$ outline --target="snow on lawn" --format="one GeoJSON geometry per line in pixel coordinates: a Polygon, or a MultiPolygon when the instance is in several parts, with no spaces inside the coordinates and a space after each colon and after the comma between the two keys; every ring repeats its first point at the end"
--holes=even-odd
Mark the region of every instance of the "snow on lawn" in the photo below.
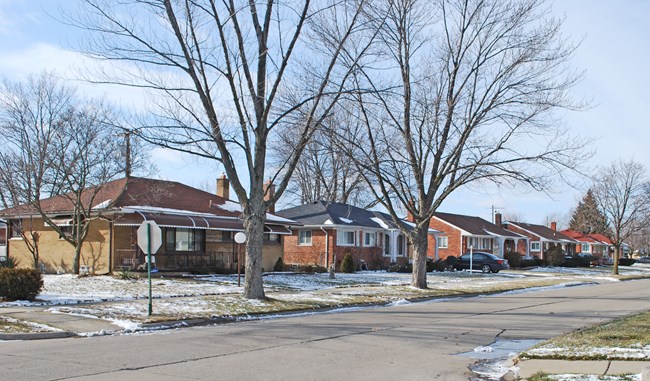
{"type": "Polygon", "coordinates": [[[544,346],[527,350],[525,354],[537,358],[554,358],[558,356],[573,358],[598,358],[624,360],[650,360],[650,345],[643,346],[639,344],[637,347],[630,348],[612,347],[572,347],[568,348],[564,347],[544,346]]]}

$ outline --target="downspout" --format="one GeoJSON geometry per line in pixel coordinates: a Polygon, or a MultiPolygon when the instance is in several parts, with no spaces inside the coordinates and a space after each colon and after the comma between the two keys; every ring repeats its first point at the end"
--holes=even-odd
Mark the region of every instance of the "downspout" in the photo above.
{"type": "Polygon", "coordinates": [[[108,273],[111,274],[113,273],[114,259],[114,255],[113,250],[114,244],[113,239],[114,241],[114,231],[113,233],[114,226],[112,221],[109,221],[109,262],[109,269],[108,273]]]}
{"type": "Polygon", "coordinates": [[[327,231],[321,226],[321,229],[325,234],[326,239],[325,246],[326,255],[325,260],[325,266],[323,266],[327,269],[329,265],[329,235],[327,231]]]}

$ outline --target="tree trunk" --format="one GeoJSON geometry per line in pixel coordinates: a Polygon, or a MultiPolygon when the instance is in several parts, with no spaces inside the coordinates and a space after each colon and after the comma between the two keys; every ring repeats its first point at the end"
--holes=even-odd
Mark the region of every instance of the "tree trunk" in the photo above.
{"type": "Polygon", "coordinates": [[[244,297],[248,299],[265,299],[265,296],[262,279],[262,265],[264,218],[264,212],[258,213],[250,213],[250,215],[244,215],[244,227],[246,235],[246,251],[244,293],[244,297]]]}
{"type": "Polygon", "coordinates": [[[413,247],[413,262],[412,285],[414,287],[422,289],[427,289],[426,264],[428,245],[428,224],[425,225],[421,224],[417,224],[411,236],[413,247]]]}
{"type": "Polygon", "coordinates": [[[618,275],[619,273],[619,258],[620,246],[615,246],[613,262],[613,273],[614,275],[618,275]]]}
{"type": "Polygon", "coordinates": [[[73,262],[73,273],[75,274],[79,274],[80,266],[80,261],[81,245],[75,245],[75,250],[73,262]]]}

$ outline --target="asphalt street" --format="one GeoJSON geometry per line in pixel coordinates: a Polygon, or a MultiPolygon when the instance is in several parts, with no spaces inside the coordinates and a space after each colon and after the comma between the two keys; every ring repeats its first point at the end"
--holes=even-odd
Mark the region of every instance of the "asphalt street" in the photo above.
{"type": "Polygon", "coordinates": [[[496,340],[527,339],[546,339],[587,325],[625,315],[650,309],[650,279],[477,297],[447,299],[427,302],[258,321],[189,328],[145,334],[8,342],[0,342],[0,380],[372,380],[469,380],[469,366],[477,360],[457,355],[492,343],[496,340]]]}

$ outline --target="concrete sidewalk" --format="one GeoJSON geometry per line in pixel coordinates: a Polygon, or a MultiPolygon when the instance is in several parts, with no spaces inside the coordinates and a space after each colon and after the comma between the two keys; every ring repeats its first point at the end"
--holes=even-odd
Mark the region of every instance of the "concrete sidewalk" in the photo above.
{"type": "Polygon", "coordinates": [[[545,360],[532,359],[519,361],[517,365],[519,368],[519,378],[526,379],[539,372],[550,374],[577,374],[606,376],[629,374],[642,374],[642,380],[650,380],[650,361],[624,361],[620,360],[579,361],[557,360],[545,360]]]}
{"type": "Polygon", "coordinates": [[[6,316],[17,320],[41,324],[57,329],[60,331],[46,332],[24,333],[0,333],[0,340],[19,340],[42,339],[57,338],[75,336],[81,336],[93,333],[102,332],[115,332],[123,330],[123,328],[105,320],[88,316],[82,316],[70,314],[54,313],[47,310],[50,306],[42,307],[6,307],[0,309],[0,316],[6,316]]]}

